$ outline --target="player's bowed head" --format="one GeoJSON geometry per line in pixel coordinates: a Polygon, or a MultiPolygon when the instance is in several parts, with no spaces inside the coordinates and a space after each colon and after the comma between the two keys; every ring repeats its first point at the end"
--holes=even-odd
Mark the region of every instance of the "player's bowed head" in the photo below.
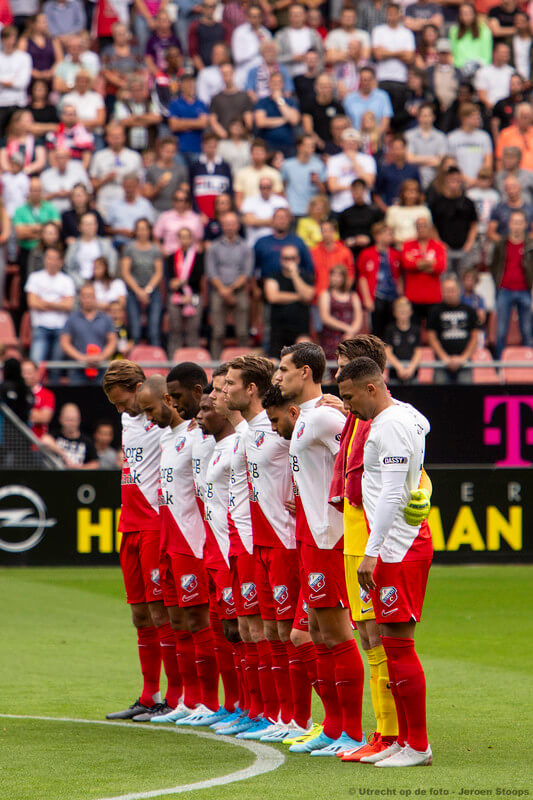
{"type": "Polygon", "coordinates": [[[138,402],[137,395],[138,388],[146,381],[146,377],[141,367],[135,362],[126,359],[122,359],[113,362],[107,369],[103,378],[102,387],[109,401],[114,405],[120,414],[125,413],[132,417],[138,416],[141,412],[138,402]]]}
{"type": "Polygon", "coordinates": [[[191,419],[197,416],[203,392],[208,383],[207,376],[203,368],[193,362],[182,362],[170,370],[167,376],[167,391],[172,400],[172,405],[183,419],[191,419]]]}
{"type": "Polygon", "coordinates": [[[359,357],[350,362],[340,370],[337,379],[340,395],[347,410],[360,419],[366,421],[374,419],[378,414],[393,403],[388,391],[381,371],[376,362],[367,357],[359,357]]]}
{"type": "Polygon", "coordinates": [[[137,395],[138,404],[141,410],[149,420],[154,422],[158,427],[163,428],[170,426],[174,427],[181,422],[181,418],[172,405],[172,400],[167,391],[167,382],[164,376],[157,374],[151,376],[138,388],[137,395]]]}

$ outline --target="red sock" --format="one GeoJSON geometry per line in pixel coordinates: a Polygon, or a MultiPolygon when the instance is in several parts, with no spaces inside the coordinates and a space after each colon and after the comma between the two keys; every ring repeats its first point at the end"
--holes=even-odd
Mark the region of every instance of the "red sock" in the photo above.
{"type": "Polygon", "coordinates": [[[333,653],[324,645],[318,643],[315,647],[317,654],[317,674],[320,687],[320,695],[325,711],[324,728],[323,730],[324,734],[334,740],[340,737],[342,730],[342,714],[335,682],[333,653]]]}
{"type": "Polygon", "coordinates": [[[277,691],[273,675],[271,649],[268,641],[265,639],[257,642],[258,659],[259,661],[258,671],[259,679],[263,701],[263,713],[266,718],[277,721],[280,707],[277,691]]]}
{"type": "Polygon", "coordinates": [[[239,697],[239,683],[237,674],[235,668],[233,654],[233,645],[225,638],[222,626],[218,627],[214,630],[215,641],[215,653],[219,670],[223,685],[224,691],[224,706],[227,711],[233,712],[237,705],[239,697]]]}
{"type": "Polygon", "coordinates": [[[233,654],[234,666],[237,676],[239,689],[238,698],[238,705],[241,710],[249,710],[249,697],[245,672],[245,647],[244,642],[241,641],[233,644],[233,654]]]}
{"type": "Polygon", "coordinates": [[[401,698],[396,688],[394,666],[391,661],[387,660],[387,664],[389,673],[389,682],[394,700],[397,714],[398,724],[398,732],[397,741],[402,747],[406,744],[407,738],[407,720],[405,715],[401,698]]]}
{"type": "Polygon", "coordinates": [[[336,688],[341,708],[343,732],[358,742],[362,740],[362,708],[364,677],[364,667],[355,639],[351,639],[333,647],[331,651],[334,660],[336,688]]]}
{"type": "Polygon", "coordinates": [[[288,652],[286,643],[278,640],[270,641],[270,645],[272,656],[272,669],[280,705],[281,722],[288,724],[293,717],[294,704],[293,700],[291,683],[289,673],[289,663],[288,652]]]}
{"type": "Polygon", "coordinates": [[[217,662],[215,654],[215,641],[213,631],[211,627],[207,627],[192,634],[195,651],[195,656],[197,672],[201,688],[201,702],[211,710],[215,711],[219,709],[218,688],[218,671],[217,662]]]}
{"type": "Polygon", "coordinates": [[[249,714],[250,718],[259,717],[263,712],[263,701],[261,691],[259,675],[259,662],[257,645],[253,642],[245,642],[246,661],[246,680],[250,697],[249,714]]]}
{"type": "Polygon", "coordinates": [[[178,663],[183,682],[184,695],[183,702],[189,709],[194,709],[196,705],[202,702],[201,688],[196,667],[195,647],[192,635],[189,631],[180,630],[175,632],[176,650],[178,663]]]}
{"type": "Polygon", "coordinates": [[[137,629],[139,659],[141,666],[141,670],[143,677],[143,687],[140,699],[141,704],[150,707],[161,700],[160,691],[161,651],[157,629],[154,625],[147,627],[142,627],[137,629]]]}
{"type": "Polygon", "coordinates": [[[167,680],[167,684],[166,701],[171,708],[176,708],[182,693],[183,684],[177,660],[174,632],[169,622],[158,628],[158,632],[161,651],[161,656],[167,680]]]}
{"type": "Polygon", "coordinates": [[[289,661],[289,674],[292,688],[293,702],[294,700],[293,717],[294,721],[303,728],[307,728],[311,714],[311,706],[312,686],[305,666],[300,657],[300,648],[296,648],[290,641],[286,643],[289,661]]]}
{"type": "Polygon", "coordinates": [[[426,719],[426,685],[424,672],[415,650],[414,640],[409,639],[381,636],[387,656],[388,663],[392,668],[395,690],[399,697],[405,716],[407,728],[406,742],[414,749],[418,751],[425,751],[428,746],[426,719]]]}
{"type": "Polygon", "coordinates": [[[320,687],[317,674],[317,655],[314,643],[313,642],[309,642],[302,645],[298,646],[297,651],[301,661],[305,667],[310,684],[319,697],[320,695],[320,687]]]}

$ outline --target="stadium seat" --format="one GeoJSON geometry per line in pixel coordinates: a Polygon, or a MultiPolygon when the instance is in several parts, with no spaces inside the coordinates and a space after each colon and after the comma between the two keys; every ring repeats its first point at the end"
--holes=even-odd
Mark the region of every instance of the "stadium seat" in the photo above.
{"type": "Polygon", "coordinates": [[[30,316],[30,311],[25,311],[22,317],[20,325],[19,338],[20,344],[24,351],[29,351],[31,346],[32,338],[32,332],[30,316]]]}
{"type": "Polygon", "coordinates": [[[5,311],[0,311],[0,343],[6,347],[10,346],[14,347],[18,347],[18,339],[16,335],[15,328],[11,315],[5,311]]]}
{"type": "MultiPolygon", "coordinates": [[[[500,384],[500,379],[496,370],[494,367],[488,367],[486,368],[472,368],[472,377],[473,383],[488,384],[500,384]]],[[[472,357],[472,361],[477,362],[485,362],[490,363],[493,361],[492,356],[489,350],[485,348],[480,348],[475,351],[472,357]]]]}
{"type": "MultiPolygon", "coordinates": [[[[175,364],[186,361],[191,361],[203,365],[204,363],[212,360],[212,356],[207,349],[200,347],[185,347],[175,350],[173,356],[173,361],[175,364]]],[[[203,367],[210,381],[212,377],[212,369],[205,367],[203,367]]]]}
{"type": "MultiPolygon", "coordinates": [[[[166,352],[161,347],[146,345],[135,345],[130,352],[129,357],[132,361],[139,362],[167,362],[168,360],[166,352]]],[[[164,367],[159,368],[155,367],[144,369],[144,371],[147,377],[154,374],[162,374],[166,376],[168,372],[168,368],[164,367]]]]}
{"type": "Polygon", "coordinates": [[[221,355],[220,360],[223,362],[229,361],[240,356],[249,354],[255,352],[254,348],[246,347],[237,347],[227,347],[223,349],[221,355]]]}
{"type": "Polygon", "coordinates": [[[533,383],[533,348],[529,347],[506,347],[502,354],[501,360],[505,362],[514,361],[525,361],[530,362],[531,366],[517,367],[502,367],[502,375],[505,383],[533,383]]]}
{"type": "MultiPolygon", "coordinates": [[[[434,375],[434,369],[430,367],[425,367],[418,370],[418,382],[424,384],[432,383],[434,375]]],[[[422,355],[422,362],[431,362],[435,361],[435,356],[431,347],[421,347],[422,355]]]]}
{"type": "MultiPolygon", "coordinates": [[[[522,342],[519,325],[517,311],[513,307],[511,315],[505,343],[507,347],[521,346],[522,342]]],[[[497,330],[497,315],[495,311],[488,316],[488,339],[490,344],[494,346],[496,344],[497,330]]]]}

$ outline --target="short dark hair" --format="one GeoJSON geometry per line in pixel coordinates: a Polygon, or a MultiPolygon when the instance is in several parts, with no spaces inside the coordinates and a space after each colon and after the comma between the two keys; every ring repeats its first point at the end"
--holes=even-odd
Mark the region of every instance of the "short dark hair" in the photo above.
{"type": "Polygon", "coordinates": [[[281,348],[281,357],[291,355],[293,362],[298,369],[305,366],[310,367],[314,383],[319,384],[322,380],[326,367],[326,359],[323,349],[318,345],[311,342],[302,342],[281,348]]]}
{"type": "Polygon", "coordinates": [[[181,362],[170,370],[167,376],[167,383],[177,381],[186,388],[191,389],[196,385],[204,387],[208,384],[207,376],[203,368],[194,362],[181,362]]]}
{"type": "Polygon", "coordinates": [[[265,409],[273,407],[274,408],[281,408],[291,402],[289,399],[283,397],[280,387],[277,385],[271,385],[265,393],[262,399],[262,404],[265,409]]]}
{"type": "Polygon", "coordinates": [[[340,342],[336,349],[336,357],[343,356],[351,361],[357,358],[365,357],[373,360],[378,366],[383,373],[385,369],[387,358],[384,342],[378,337],[372,334],[360,334],[350,339],[348,339],[340,342]]]}
{"type": "Polygon", "coordinates": [[[352,181],[351,186],[352,189],[359,185],[363,187],[363,189],[366,189],[366,183],[360,178],[356,178],[356,179],[352,181]]]}
{"type": "Polygon", "coordinates": [[[373,359],[366,357],[359,357],[349,362],[341,371],[337,379],[337,384],[347,380],[351,380],[355,382],[366,380],[383,380],[383,375],[378,365],[373,359]]]}
{"type": "Polygon", "coordinates": [[[225,376],[227,373],[229,367],[228,362],[223,362],[213,370],[212,374],[212,378],[218,377],[219,376],[225,376]]]}
{"type": "Polygon", "coordinates": [[[241,371],[241,376],[244,388],[248,386],[252,383],[257,386],[259,397],[263,397],[271,385],[272,379],[275,369],[274,364],[267,358],[263,356],[253,355],[243,355],[235,358],[228,363],[228,368],[236,369],[241,371]]]}
{"type": "Polygon", "coordinates": [[[405,147],[406,143],[406,139],[405,136],[401,133],[397,133],[392,136],[391,140],[391,144],[398,141],[402,143],[405,147]]]}

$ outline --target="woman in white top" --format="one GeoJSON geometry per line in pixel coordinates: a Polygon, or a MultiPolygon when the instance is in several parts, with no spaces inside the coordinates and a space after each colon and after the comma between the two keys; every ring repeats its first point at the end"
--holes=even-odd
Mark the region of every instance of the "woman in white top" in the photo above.
{"type": "Polygon", "coordinates": [[[432,219],[430,211],[423,203],[423,194],[417,181],[413,179],[407,179],[401,185],[398,204],[389,207],[387,211],[385,221],[387,225],[393,232],[395,246],[401,246],[404,242],[417,238],[416,227],[416,220],[423,217],[432,225],[432,219]]]}
{"type": "Polygon", "coordinates": [[[123,310],[126,308],[127,287],[122,279],[118,278],[112,278],[109,272],[109,267],[107,259],[102,256],[94,260],[94,275],[92,281],[94,287],[98,309],[105,312],[109,312],[112,302],[118,302],[123,310]]]}
{"type": "Polygon", "coordinates": [[[242,118],[236,118],[229,124],[228,133],[228,138],[220,141],[218,145],[217,155],[229,164],[234,180],[238,170],[251,164],[251,149],[249,139],[242,118]]]}
{"type": "Polygon", "coordinates": [[[110,274],[114,276],[117,271],[117,254],[109,239],[97,236],[98,223],[95,214],[91,212],[87,212],[81,217],[79,225],[80,235],[75,241],[68,246],[65,258],[65,271],[72,277],[78,289],[86,281],[94,278],[94,263],[96,259],[102,256],[107,260],[110,274]]]}

